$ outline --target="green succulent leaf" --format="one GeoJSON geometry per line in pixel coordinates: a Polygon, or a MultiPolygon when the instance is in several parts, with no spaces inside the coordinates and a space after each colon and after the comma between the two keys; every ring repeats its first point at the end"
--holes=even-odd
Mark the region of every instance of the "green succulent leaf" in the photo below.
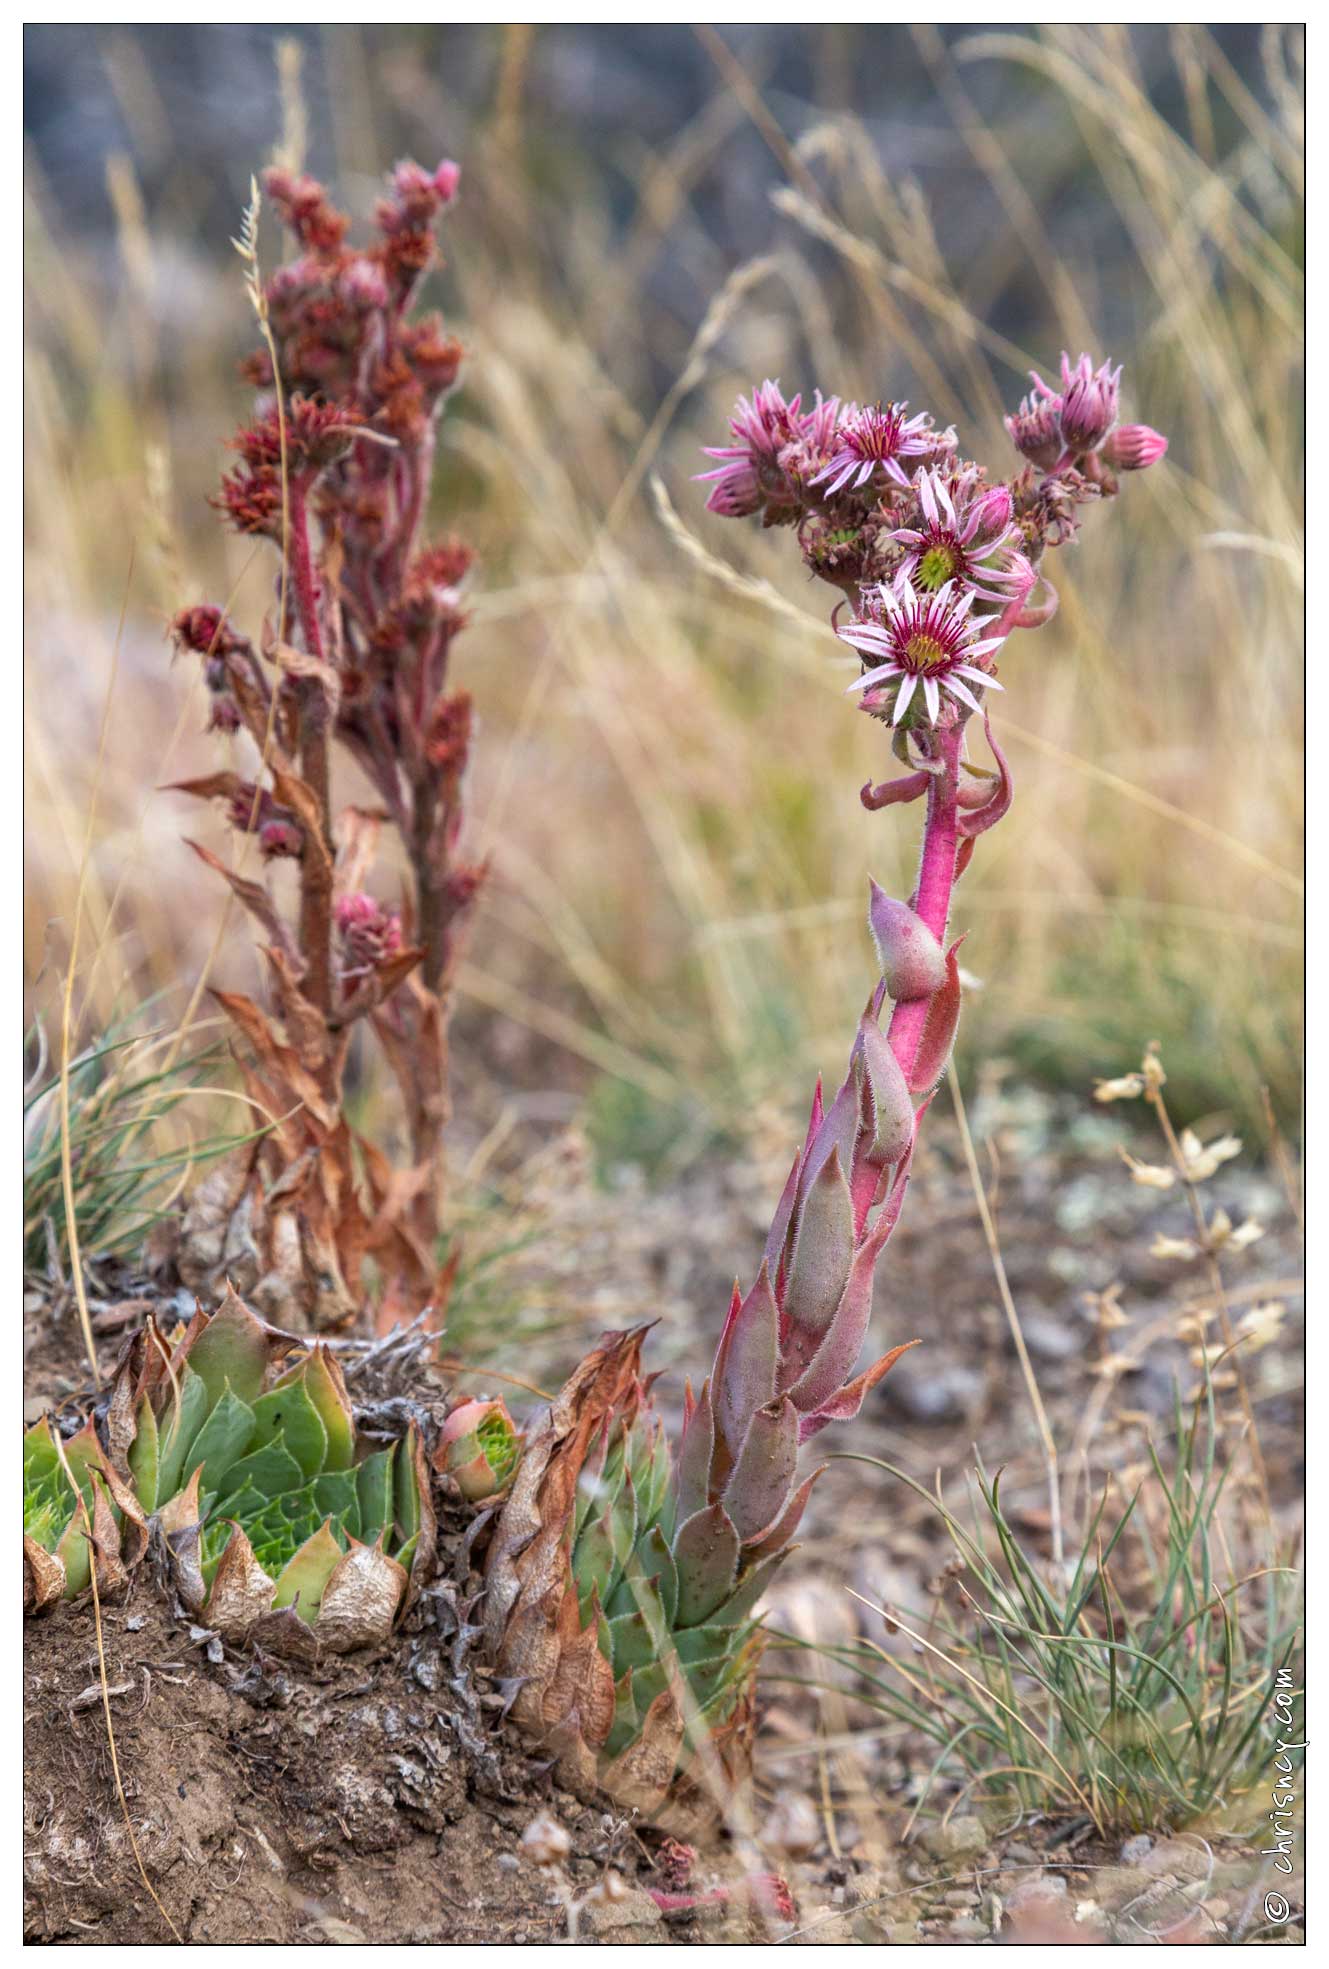
{"type": "Polygon", "coordinates": [[[251,1405],[260,1393],[270,1357],[268,1332],[232,1291],[189,1348],[188,1365],[203,1382],[212,1403],[219,1403],[228,1388],[237,1399],[251,1405]]]}
{"type": "Polygon", "coordinates": [[[730,1598],[714,1611],[714,1621],[735,1624],[744,1619],[754,1606],[787,1556],[790,1548],[785,1548],[764,1560],[746,1575],[730,1598]]]}
{"type": "Polygon", "coordinates": [[[574,1544],[590,1519],[601,1515],[600,1506],[610,1493],[606,1485],[608,1432],[607,1423],[589,1451],[578,1478],[573,1524],[574,1544]]]}
{"type": "Polygon", "coordinates": [[[661,1621],[639,1610],[609,1618],[611,1645],[611,1664],[617,1676],[627,1670],[641,1668],[658,1659],[662,1646],[668,1645],[661,1621]]]}
{"type": "Polygon", "coordinates": [[[614,1584],[630,1561],[638,1537],[639,1522],[636,1489],[630,1470],[624,1473],[623,1480],[608,1513],[609,1535],[614,1564],[614,1584]]]}
{"type": "Polygon", "coordinates": [[[651,1704],[668,1685],[668,1667],[658,1662],[627,1672],[617,1686],[615,1716],[605,1746],[605,1754],[612,1758],[628,1747],[640,1730],[651,1704]]]}
{"type": "Polygon", "coordinates": [[[372,1543],[394,1519],[393,1466],[397,1444],[371,1454],[359,1465],[356,1476],[362,1539],[372,1543]]]}
{"type": "MultiPolygon", "coordinates": [[[[403,1546],[409,1546],[413,1556],[421,1525],[421,1508],[411,1438],[407,1437],[395,1462],[393,1477],[394,1485],[394,1505],[397,1530],[403,1546]]],[[[409,1565],[409,1560],[398,1552],[398,1556],[402,1565],[409,1565]]]]}
{"type": "Polygon", "coordinates": [[[604,1754],[610,1758],[615,1757],[633,1741],[641,1725],[633,1693],[633,1677],[629,1671],[616,1685],[614,1717],[604,1747],[604,1754]]]}
{"type": "Polygon", "coordinates": [[[327,1582],[343,1555],[343,1550],[326,1521],[299,1548],[276,1579],[273,1597],[274,1609],[294,1606],[302,1618],[312,1625],[316,1619],[327,1582]]]}
{"type": "Polygon", "coordinates": [[[722,1505],[716,1504],[693,1514],[680,1528],[673,1548],[679,1583],[678,1618],[682,1626],[696,1626],[711,1619],[729,1596],[735,1581],[739,1549],[737,1532],[722,1505]]]}
{"type": "Polygon", "coordinates": [[[687,1682],[695,1702],[702,1708],[720,1691],[727,1677],[733,1674],[736,1664],[729,1656],[718,1656],[692,1665],[687,1672],[687,1682]]]}
{"type": "Polygon", "coordinates": [[[300,1488],[304,1477],[301,1467],[281,1441],[272,1441],[242,1457],[226,1472],[217,1489],[217,1508],[231,1515],[240,1515],[237,1495],[250,1489],[261,1503],[300,1488]]]}
{"type": "Polygon", "coordinates": [[[303,1372],[306,1390],[322,1422],[328,1440],[322,1467],[331,1470],[348,1469],[354,1461],[355,1437],[354,1421],[341,1386],[339,1369],[335,1376],[327,1355],[319,1347],[305,1362],[303,1372]]]}
{"type": "Polygon", "coordinates": [[[24,1433],[23,1450],[23,1467],[25,1488],[39,1485],[60,1470],[60,1463],[48,1418],[44,1415],[24,1433]]]}
{"type": "Polygon", "coordinates": [[[358,1538],[362,1535],[356,1472],[352,1470],[338,1470],[324,1473],[314,1481],[313,1492],[317,1507],[331,1519],[335,1520],[341,1530],[358,1538]]]}
{"type": "Polygon", "coordinates": [[[186,1476],[186,1460],[210,1407],[209,1391],[201,1379],[187,1363],[180,1374],[178,1394],[173,1390],[168,1422],[160,1436],[157,1502],[159,1506],[179,1490],[186,1476]]]}
{"type": "Polygon", "coordinates": [[[190,1470],[204,1466],[200,1486],[201,1494],[215,1492],[236,1460],[243,1454],[254,1433],[254,1410],[229,1388],[225,1386],[221,1395],[193,1442],[189,1455],[190,1470]]]}
{"type": "Polygon", "coordinates": [[[90,1420],[73,1436],[62,1444],[64,1462],[90,1512],[94,1501],[90,1468],[99,1468],[102,1460],[102,1450],[94,1425],[90,1420]]]}
{"type": "Polygon", "coordinates": [[[64,1566],[66,1578],[64,1598],[73,1598],[88,1587],[91,1577],[91,1564],[89,1542],[86,1536],[70,1523],[56,1544],[54,1553],[64,1566]]]}
{"type": "Polygon", "coordinates": [[[634,1472],[634,1479],[639,1499],[640,1520],[643,1525],[653,1524],[660,1518],[665,1505],[671,1477],[671,1460],[669,1447],[662,1424],[658,1424],[652,1434],[649,1457],[644,1460],[640,1473],[634,1472]]]}
{"type": "Polygon", "coordinates": [[[573,1555],[573,1574],[579,1600],[580,1617],[583,1623],[588,1618],[594,1594],[598,1591],[604,1599],[606,1586],[612,1587],[615,1562],[608,1520],[603,1516],[597,1516],[588,1521],[575,1543],[573,1555]]]}
{"type": "Polygon", "coordinates": [[[161,1442],[156,1416],[146,1395],[139,1403],[136,1421],[136,1435],[128,1453],[128,1463],[136,1494],[148,1515],[156,1510],[159,1500],[159,1485],[161,1442]]]}
{"type": "Polygon", "coordinates": [[[678,1631],[672,1638],[681,1664],[688,1668],[717,1657],[728,1657],[737,1642],[739,1631],[737,1627],[718,1624],[708,1624],[678,1631]]]}
{"type": "Polygon", "coordinates": [[[279,1441],[306,1477],[312,1478],[327,1467],[341,1467],[329,1464],[329,1436],[305,1376],[285,1386],[279,1386],[255,1401],[253,1408],[255,1448],[279,1441]]]}
{"type": "Polygon", "coordinates": [[[678,1576],[672,1552],[664,1528],[657,1522],[638,1540],[637,1559],[642,1573],[654,1579],[666,1625],[671,1628],[677,1619],[679,1590],[678,1576]]]}

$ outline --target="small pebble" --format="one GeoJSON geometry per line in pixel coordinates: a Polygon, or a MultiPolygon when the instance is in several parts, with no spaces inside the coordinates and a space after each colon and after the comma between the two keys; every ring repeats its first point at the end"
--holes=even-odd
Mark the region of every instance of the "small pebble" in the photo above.
{"type": "Polygon", "coordinates": [[[973,1915],[959,1915],[948,1924],[948,1935],[962,1941],[975,1941],[988,1935],[988,1929],[982,1920],[973,1915]]]}

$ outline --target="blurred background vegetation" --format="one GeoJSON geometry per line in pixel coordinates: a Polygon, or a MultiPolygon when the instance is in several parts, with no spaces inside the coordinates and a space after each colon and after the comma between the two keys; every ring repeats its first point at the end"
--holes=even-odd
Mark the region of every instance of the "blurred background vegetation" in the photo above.
{"type": "MultiPolygon", "coordinates": [[[[86,917],[74,982],[75,1040],[86,1045],[151,1000],[153,1032],[181,1017],[217,934],[218,894],[180,838],[201,816],[155,788],[216,763],[198,676],[171,661],[163,625],[182,603],[227,597],[253,627],[270,599],[272,567],[218,527],[205,503],[248,398],[235,373],[253,330],[230,240],[254,172],[284,143],[362,216],[398,156],[460,159],[464,185],[433,292],[470,351],[444,430],[432,523],[475,540],[483,561],[457,669],[482,714],[472,838],[496,870],[463,980],[457,1048],[461,1128],[490,1124],[496,1082],[553,1121],[585,1094],[603,1152],[660,1163],[839,1066],[869,979],[865,879],[907,894],[914,831],[906,818],[863,815],[857,788],[885,771],[880,729],[848,708],[824,591],[809,587],[791,540],[704,514],[698,446],[722,440],[733,397],[758,379],[929,408],[999,474],[1014,464],[999,416],[1064,346],[1125,362],[1124,413],[1167,431],[1171,452],[1058,557],[1059,617],[1009,648],[998,724],[1017,776],[1017,803],[958,895],[973,991],[960,1056],[1073,1087],[1135,1064],[1143,1038],[1163,1036],[1185,1110],[1258,1112],[1262,1087],[1295,1133],[1300,1086],[1302,693],[1302,36],[1297,29],[599,28],[174,26],[27,30],[27,972],[31,1017],[56,1022],[82,868],[86,917]]],[[[237,918],[211,975],[242,987],[257,967],[237,918]]],[[[266,265],[284,249],[265,219],[266,265]]]]}

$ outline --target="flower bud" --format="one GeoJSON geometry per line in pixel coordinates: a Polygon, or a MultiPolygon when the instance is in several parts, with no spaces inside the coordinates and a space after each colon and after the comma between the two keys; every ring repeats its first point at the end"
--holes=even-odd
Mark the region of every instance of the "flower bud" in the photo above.
{"type": "Polygon", "coordinates": [[[233,735],[241,729],[241,715],[234,697],[227,691],[219,691],[212,698],[207,731],[233,735]]]}
{"type": "Polygon", "coordinates": [[[335,917],[346,957],[357,966],[376,966],[402,948],[400,919],[396,913],[385,909],[370,894],[354,893],[342,897],[336,904],[335,917]]]}
{"type": "Polygon", "coordinates": [[[910,907],[888,896],[875,881],[871,882],[869,925],[877,950],[881,971],[889,996],[896,1002],[930,997],[945,979],[945,956],[934,934],[910,907]]]}
{"type": "Polygon", "coordinates": [[[457,196],[462,168],[453,160],[443,159],[434,173],[433,183],[438,196],[445,205],[449,203],[457,196]]]}
{"type": "Polygon", "coordinates": [[[976,497],[967,509],[966,519],[973,527],[971,546],[979,548],[1002,537],[1010,526],[1014,511],[1013,499],[1009,488],[1004,482],[992,486],[976,497]]]}
{"type": "Polygon", "coordinates": [[[1017,412],[1004,418],[1005,426],[1017,450],[1039,470],[1047,471],[1055,464],[1063,449],[1058,422],[1059,399],[1054,398],[1039,401],[1026,396],[1017,412]]]}
{"type": "Polygon", "coordinates": [[[360,311],[368,312],[386,307],[389,299],[388,285],[382,271],[371,259],[357,257],[350,262],[341,275],[338,285],[341,298],[351,307],[360,311]]]}
{"type": "MultiPolygon", "coordinates": [[[[1064,390],[1059,417],[1061,434],[1066,451],[1078,455],[1096,450],[1108,436],[1117,418],[1119,368],[1115,373],[1106,362],[1095,372],[1087,355],[1082,355],[1064,390]]],[[[1063,372],[1068,367],[1063,359],[1063,372]]]]}
{"type": "Polygon", "coordinates": [[[1103,448],[1102,457],[1112,468],[1123,471],[1131,471],[1145,469],[1159,461],[1168,450],[1168,439],[1147,425],[1134,424],[1119,427],[1111,433],[1103,448]]]}
{"type": "MultiPolygon", "coordinates": [[[[732,466],[718,479],[706,501],[707,510],[724,517],[740,518],[750,516],[760,510],[764,502],[761,486],[755,467],[745,461],[732,466]]],[[[697,477],[711,477],[709,473],[697,477]]]]}
{"type": "Polygon", "coordinates": [[[436,1468],[452,1477],[467,1500],[476,1503],[498,1494],[508,1485],[519,1461],[523,1441],[502,1401],[466,1400],[445,1419],[434,1460],[436,1468]]]}
{"type": "Polygon", "coordinates": [[[436,190],[433,176],[413,160],[404,160],[395,166],[391,175],[392,186],[399,198],[405,202],[424,200],[432,203],[436,190]]]}
{"type": "Polygon", "coordinates": [[[215,658],[238,645],[241,641],[229,627],[221,609],[212,604],[198,604],[182,610],[171,620],[170,633],[179,646],[215,658]]]}
{"type": "Polygon", "coordinates": [[[260,850],[265,858],[286,857],[299,858],[303,849],[303,832],[298,824],[292,821],[275,818],[264,822],[259,826],[258,837],[260,850]]]}

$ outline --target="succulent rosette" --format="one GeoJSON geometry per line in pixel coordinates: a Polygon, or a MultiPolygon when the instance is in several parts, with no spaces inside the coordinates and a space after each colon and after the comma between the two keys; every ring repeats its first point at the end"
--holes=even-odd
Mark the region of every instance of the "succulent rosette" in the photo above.
{"type": "Polygon", "coordinates": [[[109,1451],[146,1519],[159,1524],[181,1599],[194,1616],[233,1642],[253,1638],[275,1651],[299,1655],[346,1651],[384,1640],[412,1600],[434,1552],[434,1523],[427,1466],[417,1428],[387,1447],[363,1447],[336,1357],[322,1344],[283,1367],[292,1342],[255,1317],[232,1291],[211,1318],[200,1310],[173,1348],[150,1320],[126,1352],[112,1390],[106,1422],[109,1451]]]}
{"type": "Polygon", "coordinates": [[[433,1467],[452,1478],[467,1501],[478,1503],[499,1495],[509,1485],[520,1458],[523,1439],[502,1401],[467,1399],[454,1408],[443,1423],[433,1467]]]}

